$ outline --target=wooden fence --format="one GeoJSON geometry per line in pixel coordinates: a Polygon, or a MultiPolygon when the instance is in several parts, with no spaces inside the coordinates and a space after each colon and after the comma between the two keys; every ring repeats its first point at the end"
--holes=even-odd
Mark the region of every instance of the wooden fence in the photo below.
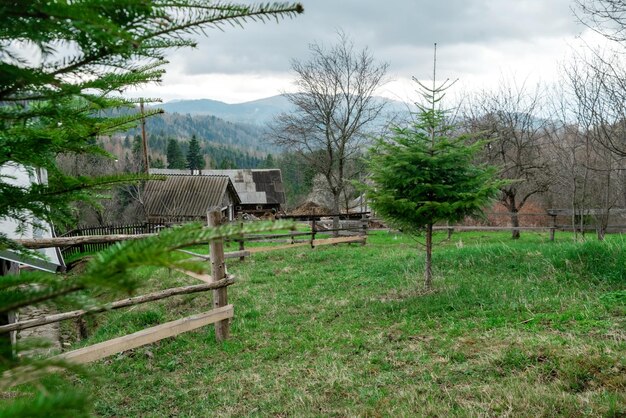
{"type": "Polygon", "coordinates": [[[346,243],[355,243],[366,244],[369,221],[359,214],[358,220],[349,220],[350,218],[340,220],[340,228],[334,229],[328,226],[331,221],[322,221],[322,215],[310,215],[286,217],[281,218],[304,221],[308,221],[309,231],[293,231],[281,234],[252,234],[230,240],[239,243],[239,251],[226,256],[237,257],[241,260],[252,254],[304,246],[314,248],[318,246],[346,243]],[[283,245],[277,245],[246,248],[246,242],[265,242],[283,245]]]}
{"type": "MultiPolygon", "coordinates": [[[[125,225],[113,225],[86,227],[72,230],[58,236],[61,237],[96,236],[112,235],[116,234],[123,235],[134,235],[156,233],[165,228],[164,224],[147,222],[146,223],[125,225]]],[[[109,247],[112,243],[91,243],[74,245],[61,248],[61,251],[64,257],[87,252],[97,252],[109,247]]]]}
{"type": "MultiPolygon", "coordinates": [[[[179,270],[186,275],[204,283],[166,289],[156,292],[116,301],[103,306],[55,314],[8,324],[0,326],[0,335],[12,332],[71,319],[81,318],[85,315],[142,304],[179,295],[213,291],[213,309],[205,312],[161,324],[144,330],[55,356],[51,359],[79,364],[97,360],[170,337],[210,324],[215,324],[216,338],[219,342],[229,337],[229,320],[234,316],[234,307],[227,302],[227,287],[234,283],[234,279],[226,274],[223,239],[214,239],[209,242],[210,253],[207,258],[211,265],[211,275],[179,270]]],[[[5,372],[2,377],[5,387],[27,382],[32,374],[27,370],[5,372]]],[[[218,210],[209,212],[208,221],[210,227],[217,227],[222,213],[218,210]]],[[[117,230],[105,229],[112,232],[122,231],[128,234],[135,226],[127,226],[117,230]]],[[[142,233],[145,229],[136,229],[142,233]]]]}
{"type": "MultiPolygon", "coordinates": [[[[359,242],[365,245],[368,228],[368,221],[364,216],[365,214],[344,214],[340,216],[340,228],[334,229],[328,226],[331,221],[323,221],[327,216],[314,215],[292,216],[284,216],[280,219],[291,219],[306,223],[311,226],[309,231],[301,232],[294,231],[284,234],[252,234],[228,240],[239,242],[239,251],[245,251],[245,242],[263,242],[289,244],[282,246],[253,247],[247,253],[238,258],[243,259],[247,254],[284,249],[290,247],[309,245],[313,248],[317,246],[342,243],[359,242]]],[[[137,235],[157,233],[161,230],[170,226],[159,223],[142,223],[144,224],[98,226],[75,229],[64,234],[59,237],[87,237],[117,235],[137,235]]],[[[66,257],[86,252],[94,252],[101,251],[114,243],[112,242],[99,242],[97,243],[84,243],[69,245],[61,248],[62,254],[66,257]]],[[[235,257],[228,253],[227,258],[235,257]]]]}
{"type": "MultiPolygon", "coordinates": [[[[307,246],[314,248],[319,246],[340,244],[345,243],[358,243],[362,245],[366,245],[368,227],[368,223],[366,219],[358,220],[358,227],[347,225],[339,229],[325,228],[319,228],[320,216],[311,216],[308,218],[313,218],[310,222],[310,230],[306,231],[291,231],[287,233],[273,234],[246,234],[248,235],[228,239],[229,242],[238,244],[238,251],[225,252],[225,259],[237,258],[241,261],[254,254],[307,246]],[[250,246],[246,247],[246,243],[250,244],[254,242],[272,243],[282,245],[258,246],[250,246]]],[[[207,260],[209,256],[185,250],[178,250],[191,256],[196,260],[207,260]]]]}
{"type": "Polygon", "coordinates": [[[454,231],[506,231],[549,232],[551,241],[555,239],[556,232],[560,231],[567,232],[576,232],[597,231],[601,228],[608,233],[626,233],[626,212],[622,210],[616,210],[610,213],[612,223],[601,225],[599,220],[594,217],[593,211],[588,211],[582,215],[576,215],[577,217],[584,216],[588,218],[583,221],[572,222],[573,215],[571,210],[557,209],[549,209],[543,213],[519,213],[498,212],[486,213],[484,218],[480,219],[466,218],[462,224],[448,225],[439,225],[434,228],[438,230],[448,230],[449,235],[454,231]]]}

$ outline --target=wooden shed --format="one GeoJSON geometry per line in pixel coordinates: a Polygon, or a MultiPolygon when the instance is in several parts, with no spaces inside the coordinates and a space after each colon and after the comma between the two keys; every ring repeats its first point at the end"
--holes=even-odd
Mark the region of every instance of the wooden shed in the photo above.
{"type": "Polygon", "coordinates": [[[166,180],[151,180],[147,182],[144,191],[144,203],[147,217],[149,221],[154,222],[177,223],[198,220],[206,220],[207,212],[210,208],[219,207],[229,220],[234,219],[234,209],[241,201],[228,176],[210,175],[189,175],[171,174],[166,176],[166,180]]]}

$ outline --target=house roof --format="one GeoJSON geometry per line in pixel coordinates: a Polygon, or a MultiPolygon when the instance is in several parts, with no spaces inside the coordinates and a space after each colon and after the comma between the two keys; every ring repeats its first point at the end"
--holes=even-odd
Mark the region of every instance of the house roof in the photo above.
{"type": "MultiPolygon", "coordinates": [[[[230,170],[201,170],[202,175],[225,175],[230,178],[241,200],[241,204],[277,204],[281,205],[285,203],[285,196],[281,173],[281,169],[232,169],[230,170]]],[[[179,174],[189,174],[189,170],[159,169],[150,169],[150,174],[162,174],[166,175],[179,174]]]]}
{"type": "Polygon", "coordinates": [[[219,176],[170,174],[163,180],[149,180],[146,184],[144,191],[146,213],[150,216],[167,216],[196,217],[205,216],[208,209],[214,207],[221,207],[224,197],[227,192],[231,193],[236,204],[241,202],[228,176],[219,176]]]}

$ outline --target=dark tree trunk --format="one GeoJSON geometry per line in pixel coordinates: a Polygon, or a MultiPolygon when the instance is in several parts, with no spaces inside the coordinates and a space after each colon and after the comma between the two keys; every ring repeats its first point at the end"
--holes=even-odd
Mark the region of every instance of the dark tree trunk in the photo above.
{"type": "Polygon", "coordinates": [[[600,241],[604,241],[606,232],[606,230],[603,225],[599,225],[597,229],[597,239],[600,241]]]}
{"type": "Polygon", "coordinates": [[[424,277],[425,277],[424,284],[426,289],[432,289],[432,242],[433,228],[433,224],[428,224],[426,231],[426,257],[424,277]]]}
{"type": "Polygon", "coordinates": [[[503,205],[508,210],[510,218],[512,229],[512,239],[520,239],[519,220],[519,211],[524,203],[525,198],[518,207],[516,200],[516,194],[513,192],[505,192],[503,196],[500,201],[503,205]]]}
{"type": "MultiPolygon", "coordinates": [[[[340,212],[340,193],[336,194],[333,194],[333,205],[332,212],[333,210],[333,215],[338,215],[340,212]]],[[[337,237],[339,235],[339,231],[338,230],[340,226],[340,223],[339,216],[333,216],[333,221],[332,226],[333,232],[333,236],[337,237]]]]}
{"type": "Polygon", "coordinates": [[[520,237],[520,230],[518,229],[520,225],[519,222],[519,216],[517,209],[513,209],[511,213],[511,223],[513,228],[512,231],[512,239],[519,239],[520,237]]]}

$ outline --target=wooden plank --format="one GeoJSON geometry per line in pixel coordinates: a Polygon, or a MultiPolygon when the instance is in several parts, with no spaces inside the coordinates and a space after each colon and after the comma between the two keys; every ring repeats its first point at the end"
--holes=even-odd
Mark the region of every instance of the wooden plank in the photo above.
{"type": "Polygon", "coordinates": [[[199,314],[166,323],[124,336],[52,357],[53,360],[63,360],[78,364],[86,363],[98,360],[112,355],[148,344],[211,324],[220,321],[233,317],[234,313],[233,305],[228,305],[223,307],[199,314]]]}
{"type": "Polygon", "coordinates": [[[32,249],[36,249],[67,246],[74,245],[81,245],[96,244],[111,243],[120,241],[141,239],[147,237],[157,235],[155,234],[147,234],[131,235],[116,234],[112,235],[88,235],[69,237],[41,238],[31,239],[15,239],[14,241],[26,248],[32,249]]]}
{"type": "Polygon", "coordinates": [[[193,278],[197,279],[206,283],[213,283],[214,281],[212,277],[212,276],[206,274],[202,274],[182,269],[175,269],[175,270],[180,272],[193,278]]]}
{"type": "Polygon", "coordinates": [[[256,239],[247,241],[249,242],[268,243],[291,243],[293,239],[286,239],[270,238],[260,239],[262,238],[258,238],[256,239]]]}
{"type": "Polygon", "coordinates": [[[322,239],[314,240],[313,243],[314,246],[336,244],[343,243],[362,242],[367,238],[363,236],[353,236],[351,237],[340,237],[336,238],[322,239]]]}
{"type": "Polygon", "coordinates": [[[304,246],[309,246],[311,242],[305,242],[307,243],[302,243],[283,245],[278,246],[262,247],[257,247],[249,248],[245,251],[247,251],[252,254],[254,253],[258,253],[272,251],[287,249],[304,246]]]}
{"type": "MultiPolygon", "coordinates": [[[[198,261],[210,261],[210,255],[198,254],[190,251],[182,250],[176,250],[184,253],[194,256],[188,259],[198,261]]],[[[249,256],[250,254],[249,252],[244,250],[245,251],[241,251],[225,252],[224,255],[224,259],[239,258],[249,256]]]]}
{"type": "Polygon", "coordinates": [[[224,257],[225,259],[238,258],[242,259],[241,258],[250,256],[250,252],[246,250],[242,250],[244,251],[240,251],[228,252],[224,253],[224,257]]]}
{"type": "MultiPolygon", "coordinates": [[[[273,234],[249,234],[245,236],[244,240],[247,241],[264,240],[269,239],[273,239],[288,238],[294,236],[308,236],[312,234],[309,232],[291,232],[293,233],[273,234]]],[[[237,241],[237,239],[234,240],[237,241]]]]}
{"type": "Polygon", "coordinates": [[[178,295],[189,294],[208,291],[220,287],[232,285],[235,281],[232,277],[217,282],[188,286],[172,288],[135,297],[119,300],[106,305],[84,310],[78,310],[62,313],[49,315],[34,319],[17,322],[11,324],[0,326],[0,333],[5,333],[10,331],[26,329],[70,319],[78,318],[88,314],[123,308],[140,304],[152,301],[159,300],[178,295]]]}
{"type": "Polygon", "coordinates": [[[207,254],[200,254],[187,250],[179,249],[176,251],[190,255],[192,255],[195,259],[208,260],[210,259],[210,256],[207,254]]]}

